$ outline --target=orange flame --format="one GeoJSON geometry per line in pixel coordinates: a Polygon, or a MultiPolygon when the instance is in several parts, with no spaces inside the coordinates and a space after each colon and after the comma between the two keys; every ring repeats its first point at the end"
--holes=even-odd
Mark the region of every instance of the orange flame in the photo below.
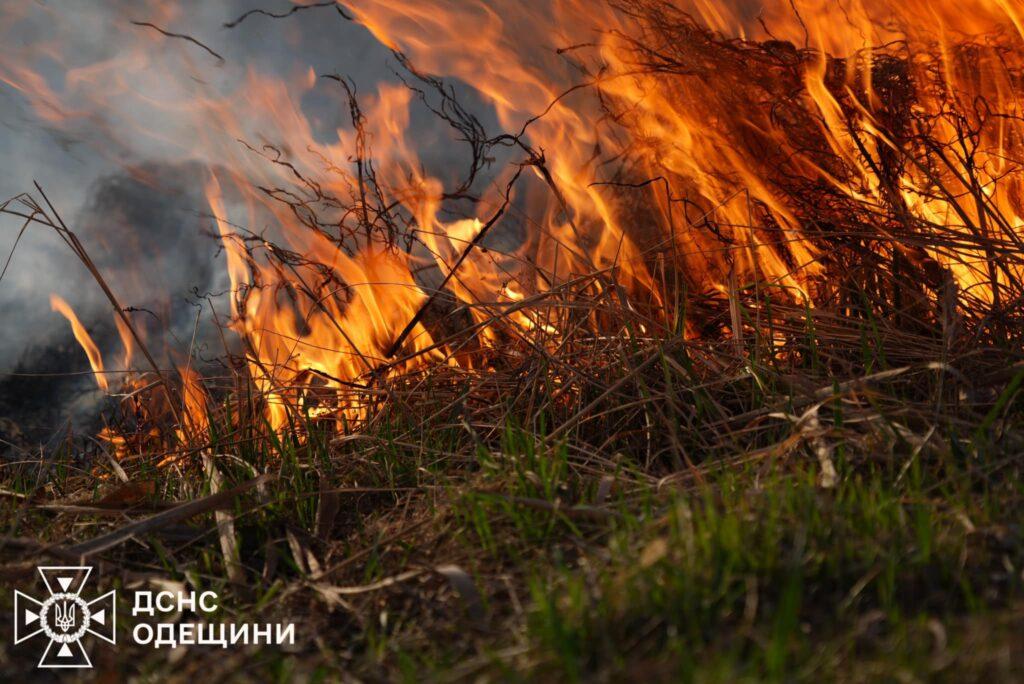
{"type": "Polygon", "coordinates": [[[97,346],[69,304],[57,294],[50,294],[50,301],[52,310],[58,312],[66,318],[70,324],[75,338],[86,354],[93,372],[95,380],[100,389],[106,391],[109,384],[104,372],[102,356],[97,346]]]}
{"type": "MultiPolygon", "coordinates": [[[[509,194],[486,189],[461,219],[446,214],[445,183],[426,171],[411,123],[412,91],[385,83],[361,101],[362,119],[325,137],[300,105],[318,83],[306,67],[285,78],[248,68],[228,93],[179,76],[172,67],[195,64],[184,56],[153,80],[162,65],[141,41],[115,59],[71,68],[60,89],[19,60],[0,58],[0,79],[28,99],[41,119],[55,125],[83,125],[112,98],[131,102],[118,133],[154,140],[207,164],[206,197],[223,246],[231,289],[231,326],[243,340],[249,373],[267,401],[269,422],[276,429],[306,411],[346,421],[363,416],[374,379],[439,363],[479,369],[487,360],[465,353],[417,317],[438,288],[474,325],[480,349],[499,352],[503,335],[524,336],[540,346],[555,344],[565,321],[527,303],[586,274],[598,274],[658,318],[670,319],[668,294],[653,273],[651,253],[673,254],[688,283],[698,290],[730,292],[741,282],[763,282],[811,305],[820,294],[827,255],[799,198],[778,189],[780,174],[857,201],[866,212],[898,202],[909,220],[904,226],[877,225],[878,249],[903,253],[913,264],[938,264],[977,302],[997,302],[1000,286],[1024,274],[995,268],[973,233],[1017,246],[1024,232],[1024,174],[1018,169],[1024,130],[1020,74],[1024,69],[1024,12],[1015,0],[846,0],[839,20],[832,0],[774,0],[756,8],[740,0],[635,0],[628,2],[485,0],[368,0],[351,3],[350,13],[385,45],[403,52],[419,72],[468,83],[494,111],[519,158],[488,180],[509,194]],[[718,69],[695,45],[658,41],[666,25],[690,27],[695,41],[711,33],[737,55],[733,71],[718,69]],[[902,142],[888,119],[886,88],[911,88],[912,113],[902,142]],[[928,135],[947,153],[941,166],[916,164],[912,145],[927,114],[928,135]],[[760,56],[776,67],[763,82],[752,83],[741,62],[750,43],[759,40],[760,56]],[[508,233],[498,246],[469,250],[498,206],[511,207],[495,227],[508,233]],[[969,137],[970,160],[955,151],[974,121],[988,107],[1001,115],[969,137]],[[916,247],[905,226],[945,236],[938,246],[916,247]],[[888,83],[879,83],[876,68],[889,58],[904,69],[888,83]],[[369,198],[363,171],[372,147],[376,188],[369,198]],[[888,175],[877,161],[893,154],[910,160],[888,175]],[[174,129],[149,124],[147,115],[172,119],[174,129]],[[810,122],[794,135],[785,117],[810,122]],[[401,214],[401,221],[375,220],[383,210],[401,214]],[[238,140],[271,140],[274,146],[237,145],[238,140]],[[611,172],[606,160],[621,160],[626,173],[611,172]],[[766,103],[785,95],[784,113],[766,103]],[[513,186],[525,165],[535,173],[513,186]],[[388,355],[408,326],[401,350],[388,355]],[[157,79],[161,90],[143,88],[157,79]]],[[[209,400],[195,371],[182,372],[186,436],[202,433],[209,400]]],[[[104,390],[101,355],[66,303],[54,296],[54,307],[67,317],[104,390]]],[[[47,58],[60,57],[60,44],[35,46],[47,58]]],[[[119,323],[128,366],[134,347],[119,323]]],[[[177,12],[159,5],[161,22],[177,12]]]]}

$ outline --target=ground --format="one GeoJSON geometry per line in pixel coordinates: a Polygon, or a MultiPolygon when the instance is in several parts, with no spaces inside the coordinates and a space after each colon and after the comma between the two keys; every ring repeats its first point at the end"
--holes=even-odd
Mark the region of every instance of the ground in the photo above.
{"type": "MultiPolygon", "coordinates": [[[[819,331],[783,354],[766,353],[755,339],[740,357],[733,341],[622,340],[593,358],[610,365],[603,386],[561,401],[546,359],[534,359],[504,403],[486,392],[487,373],[469,382],[445,369],[416,374],[358,431],[312,420],[282,436],[211,427],[209,447],[158,468],[152,453],[113,461],[72,443],[48,456],[6,464],[2,470],[3,575],[6,586],[39,593],[34,565],[81,554],[98,569],[98,588],[121,590],[122,639],[118,650],[92,645],[99,680],[177,681],[470,680],[614,681],[629,678],[700,681],[1013,681],[1022,668],[1024,538],[1022,532],[1020,371],[1014,354],[987,347],[940,363],[908,360],[910,346],[883,332],[858,361],[836,365],[836,347],[825,345],[819,331]],[[173,650],[129,645],[132,590],[216,590],[220,605],[213,615],[166,615],[164,620],[295,623],[296,644],[261,648],[189,646],[173,650]],[[204,500],[186,517],[175,506],[204,500]],[[203,499],[238,486],[242,493],[203,499]]],[[[0,635],[0,672],[13,679],[34,671],[36,647],[13,644],[6,622],[0,635]]],[[[915,353],[925,360],[945,343],[920,337],[915,353]]],[[[3,613],[10,615],[12,591],[3,592],[3,613]]]]}

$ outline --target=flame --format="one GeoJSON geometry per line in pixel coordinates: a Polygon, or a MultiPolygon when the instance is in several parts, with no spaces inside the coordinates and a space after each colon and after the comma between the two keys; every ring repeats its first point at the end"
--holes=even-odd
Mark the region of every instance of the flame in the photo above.
{"type": "Polygon", "coordinates": [[[181,406],[182,423],[178,433],[179,440],[183,443],[192,443],[205,437],[209,426],[208,412],[209,408],[208,396],[201,375],[194,369],[187,365],[178,367],[179,376],[181,380],[182,408],[181,406]]]}
{"type": "MultiPolygon", "coordinates": [[[[164,65],[136,35],[132,47],[99,63],[70,65],[59,87],[29,66],[42,58],[69,60],[58,41],[0,53],[0,79],[26,98],[43,122],[88,131],[99,152],[117,160],[132,137],[206,163],[205,196],[222,244],[231,291],[231,327],[244,343],[244,362],[275,430],[304,415],[334,419],[341,430],[366,416],[380,379],[444,364],[457,369],[485,369],[513,337],[553,349],[568,324],[565,312],[534,304],[591,274],[590,289],[620,292],[655,325],[672,320],[671,296],[654,272],[655,256],[667,258],[694,290],[730,294],[746,282],[765,282],[791,299],[814,305],[828,285],[829,226],[815,225],[812,201],[850,201],[872,226],[870,250],[904,257],[918,269],[947,271],[972,303],[998,304],[1002,287],[1023,275],[1012,266],[997,268],[984,243],[1018,246],[1022,237],[1024,189],[1018,163],[1024,130],[1019,94],[1024,60],[1024,10],[1013,0],[936,3],[925,0],[848,0],[840,4],[824,0],[623,2],[486,0],[368,0],[344,5],[383,44],[403,53],[418,74],[456,80],[471,87],[494,112],[506,136],[494,149],[519,156],[489,177],[489,189],[464,193],[455,218],[446,170],[430,172],[410,118],[416,96],[405,86],[382,84],[355,105],[346,88],[297,64],[286,77],[249,67],[227,89],[180,76],[200,67],[183,51],[164,65]],[[304,96],[328,85],[352,121],[327,136],[301,106],[304,96]],[[450,340],[443,323],[460,313],[469,320],[475,346],[450,340]],[[125,103],[108,122],[94,115],[112,109],[104,99],[125,103]],[[882,220],[894,205],[903,220],[882,220]],[[943,237],[922,247],[918,234],[943,237]]],[[[206,429],[210,400],[196,371],[178,367],[183,399],[179,440],[196,440],[206,429]]],[[[68,318],[104,390],[100,353],[66,303],[54,296],[53,306],[68,318]]],[[[163,3],[150,8],[163,24],[180,13],[163,3]]],[[[116,318],[129,368],[135,343],[116,318]]],[[[588,322],[596,333],[604,324],[595,313],[588,322]]]]}
{"type": "Polygon", "coordinates": [[[124,350],[122,361],[123,368],[128,369],[132,367],[134,357],[135,345],[135,340],[124,320],[121,316],[115,315],[113,319],[124,350]]]}
{"type": "Polygon", "coordinates": [[[109,384],[104,371],[102,356],[97,346],[69,304],[62,298],[55,294],[50,294],[50,301],[52,310],[58,312],[66,318],[70,324],[75,338],[86,354],[93,372],[95,380],[101,390],[108,391],[109,384]]]}

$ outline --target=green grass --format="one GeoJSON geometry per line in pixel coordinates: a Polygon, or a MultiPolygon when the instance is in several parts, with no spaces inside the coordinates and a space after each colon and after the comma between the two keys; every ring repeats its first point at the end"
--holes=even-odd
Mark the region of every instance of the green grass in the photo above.
{"type": "Polygon", "coordinates": [[[556,568],[555,591],[549,590],[550,572],[534,577],[528,635],[543,655],[538,668],[572,680],[596,673],[626,676],[639,662],[659,673],[699,680],[869,678],[878,658],[890,669],[927,674],[948,668],[945,651],[967,635],[957,633],[959,618],[1005,609],[1021,596],[1021,548],[1002,549],[991,535],[1020,519],[1021,509],[1004,503],[1019,500],[1019,485],[1010,483],[999,492],[977,492],[982,482],[965,475],[932,479],[917,473],[897,485],[886,471],[846,479],[834,490],[822,491],[805,469],[782,476],[753,469],[727,474],[688,495],[677,495],[659,519],[637,521],[611,533],[602,550],[608,559],[582,573],[573,564],[556,568]],[[932,624],[953,631],[954,644],[936,647],[932,624]]]}
{"type": "MultiPolygon", "coordinates": [[[[414,605],[407,614],[386,607],[405,592],[371,601],[363,620],[319,637],[346,653],[346,662],[314,649],[302,655],[261,653],[246,670],[253,678],[332,677],[346,669],[374,678],[422,679],[423,674],[567,680],[637,676],[695,681],[862,680],[878,676],[959,679],[1011,673],[1022,586],[1021,483],[1017,463],[961,456],[952,448],[943,460],[908,455],[906,462],[841,463],[838,486],[821,489],[815,462],[807,457],[753,462],[707,473],[703,482],[684,487],[613,490],[603,519],[557,510],[555,501],[593,501],[595,484],[572,469],[565,447],[538,454],[534,436],[508,424],[500,453],[478,452],[478,463],[461,474],[416,472],[396,447],[381,449],[369,463],[363,487],[425,487],[430,479],[443,480],[432,503],[417,502],[415,511],[446,531],[437,541],[470,572],[483,595],[488,625],[471,625],[461,613],[457,594],[440,616],[414,605]],[[523,505],[522,501],[551,503],[553,510],[523,505]],[[987,635],[979,648],[978,629],[987,635]]],[[[268,501],[236,506],[238,542],[249,565],[258,568],[285,528],[313,529],[316,521],[315,471],[284,443],[277,462],[282,474],[268,501]]],[[[224,594],[224,619],[263,618],[280,610],[281,588],[300,585],[305,563],[279,547],[282,578],[247,593],[223,580],[222,558],[211,543],[183,567],[166,546],[153,544],[160,561],[132,565],[224,594]]],[[[337,555],[370,549],[351,578],[366,585],[430,557],[419,534],[393,548],[373,547],[386,535],[373,526],[401,505],[401,496],[369,504],[369,519],[358,522],[337,555]]],[[[159,659],[147,656],[138,672],[155,678],[165,671],[159,659]]],[[[195,647],[189,657],[207,663],[221,656],[195,647]]],[[[303,453],[313,463],[331,462],[327,452],[303,453]]],[[[328,612],[315,604],[305,608],[314,614],[328,612]]]]}
{"type": "MultiPolygon", "coordinates": [[[[298,640],[293,648],[221,649],[195,646],[176,656],[127,643],[96,661],[104,674],[157,682],[168,675],[229,681],[331,681],[350,675],[363,680],[606,681],[641,678],[658,681],[1012,681],[1021,666],[1024,549],[1021,447],[1024,409],[1016,350],[986,345],[936,366],[941,338],[910,335],[873,318],[856,326],[816,310],[813,324],[799,321],[809,312],[773,303],[777,323],[799,332],[782,352],[752,334],[738,357],[732,341],[622,338],[595,352],[583,336],[564,351],[580,368],[600,370],[602,383],[571,385],[549,359],[531,358],[514,391],[488,394],[491,383],[509,382],[500,371],[467,379],[438,369],[412,377],[408,394],[398,382],[370,424],[340,434],[307,417],[279,436],[236,421],[228,407],[215,408],[206,454],[226,489],[265,474],[270,481],[235,498],[225,530],[209,511],[123,542],[93,557],[102,587],[158,588],[163,581],[222,596],[214,622],[295,622],[298,640]]],[[[214,491],[215,478],[198,454],[163,469],[145,452],[121,459],[129,482],[119,482],[107,461],[77,442],[43,462],[30,459],[1,468],[0,516],[6,531],[1,571],[13,586],[35,591],[34,565],[52,559],[56,551],[214,491]]],[[[16,678],[34,667],[35,649],[10,646],[10,625],[0,632],[0,673],[16,678]]]]}
{"type": "MultiPolygon", "coordinates": [[[[366,373],[332,379],[319,368],[304,368],[301,338],[289,358],[260,359],[263,374],[296,383],[289,426],[274,434],[245,360],[224,349],[226,377],[206,377],[213,397],[208,438],[178,445],[165,410],[140,428],[115,466],[89,433],[46,451],[30,445],[0,465],[0,575],[11,587],[36,588],[35,565],[67,559],[69,547],[122,531],[164,510],[260,479],[226,506],[160,525],[90,555],[102,588],[214,590],[222,597],[214,622],[295,622],[295,648],[191,648],[172,654],[122,643],[118,651],[96,650],[100,679],[238,681],[876,681],[1014,681],[1024,669],[1022,474],[1024,446],[1024,322],[1016,98],[1000,105],[979,85],[1023,82],[1006,35],[907,55],[903,41],[836,59],[779,41],[736,41],[714,33],[666,4],[620,3],[630,31],[603,36],[624,45],[628,76],[663,85],[667,101],[720,81],[729,92],[706,91],[741,116],[702,116],[713,140],[732,140],[731,162],[686,179],[632,103],[602,96],[598,146],[576,180],[601,196],[600,206],[571,205],[525,131],[491,138],[443,82],[420,74],[398,53],[416,95],[472,146],[471,180],[516,143],[502,214],[529,238],[507,258],[541,325],[522,326],[503,304],[432,291],[412,319],[460,363],[417,362],[408,336],[375,323],[366,373]],[[632,247],[578,272],[594,244],[596,219],[610,211],[632,247]],[[823,57],[835,110],[826,123],[808,91],[807,68],[823,57]],[[552,192],[542,217],[512,199],[513,186],[528,168],[548,186],[517,189],[517,197],[552,192]],[[579,240],[568,246],[545,230],[565,220],[579,240]],[[750,225],[739,225],[726,204],[744,198],[750,225]],[[861,150],[857,160],[837,153],[836,135],[861,150]],[[753,174],[765,187],[725,192],[753,174]],[[365,416],[339,415],[338,407],[365,405],[365,416]],[[957,70],[982,77],[946,83],[957,70]],[[167,449],[182,458],[157,469],[167,449]]],[[[294,188],[259,189],[323,239],[409,253],[419,262],[420,215],[405,201],[425,189],[377,184],[371,149],[362,149],[362,115],[347,82],[335,76],[350,98],[358,177],[338,176],[329,197],[294,167],[285,148],[268,159],[299,176],[294,188]]],[[[349,309],[356,283],[342,283],[335,264],[312,262],[257,226],[238,226],[257,273],[232,295],[239,313],[258,291],[280,297],[281,313],[349,309]]],[[[123,311],[84,248],[39,187],[0,205],[0,211],[57,232],[123,311]]],[[[0,626],[0,677],[20,682],[34,669],[36,649],[12,646],[7,624],[0,626]]],[[[614,77],[617,69],[581,44],[560,53],[583,79],[614,77]]],[[[172,373],[155,372],[135,400],[164,392],[164,408],[175,405],[172,373]]],[[[469,187],[446,198],[441,216],[462,217],[469,187]]],[[[480,230],[450,269],[473,251],[502,250],[480,230]]],[[[452,277],[417,268],[416,283],[448,283],[452,277]]],[[[111,424],[132,426],[132,411],[111,406],[111,424]]],[[[262,329],[263,322],[246,318],[235,329],[262,329]]]]}

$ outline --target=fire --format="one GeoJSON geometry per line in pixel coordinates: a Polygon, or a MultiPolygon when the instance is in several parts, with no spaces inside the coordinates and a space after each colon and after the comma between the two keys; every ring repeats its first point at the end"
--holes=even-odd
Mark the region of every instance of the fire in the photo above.
{"type": "Polygon", "coordinates": [[[50,294],[51,308],[65,317],[70,324],[75,338],[86,354],[93,372],[95,380],[101,390],[108,391],[109,384],[104,371],[103,360],[99,349],[69,304],[62,298],[55,294],[50,294]]]}
{"type": "MultiPolygon", "coordinates": [[[[244,362],[275,430],[304,415],[334,420],[341,430],[365,418],[383,379],[436,366],[484,371],[511,338],[553,350],[567,324],[564,313],[543,303],[588,273],[590,290],[614,293],[656,326],[672,320],[664,270],[675,269],[693,291],[731,293],[754,281],[810,306],[830,296],[831,239],[888,257],[900,256],[919,274],[947,273],[970,303],[998,306],[1002,288],[1022,273],[993,266],[992,251],[1021,245],[1024,189],[1019,163],[1024,127],[1019,99],[1024,68],[1024,11],[1012,0],[935,3],[922,0],[851,0],[840,4],[818,0],[740,2],[631,0],[622,2],[471,0],[364,1],[346,9],[383,44],[402,52],[426,93],[467,140],[478,124],[431,87],[433,77],[456,79],[472,88],[494,112],[505,135],[476,139],[474,175],[465,185],[427,170],[410,118],[416,95],[407,87],[384,84],[357,100],[343,79],[317,79],[307,66],[284,78],[249,68],[228,91],[166,72],[166,92],[151,93],[138,83],[160,64],[143,50],[106,62],[75,67],[59,91],[24,63],[0,58],[0,79],[23,94],[47,123],[83,126],[99,92],[130,101],[175,125],[159,131],[140,116],[124,128],[132,135],[158,138],[182,157],[206,161],[205,195],[226,256],[232,327],[244,344],[244,362]],[[300,105],[304,95],[328,87],[351,120],[326,138],[300,105]],[[867,236],[816,222],[815,210],[850,207],[867,236]],[[450,333],[460,319],[473,344],[450,333]],[[488,171],[498,154],[512,157],[504,167],[488,171]]],[[[179,440],[195,440],[206,430],[210,400],[193,368],[178,368],[182,392],[179,440]]],[[[68,318],[104,390],[102,356],[68,305],[54,295],[53,306],[68,318]]],[[[133,344],[118,320],[128,368],[133,344]]],[[[596,314],[588,321],[596,334],[604,324],[596,314]]],[[[162,22],[178,15],[163,7],[162,22]]]]}
{"type": "Polygon", "coordinates": [[[186,444],[198,442],[206,438],[209,425],[208,411],[209,407],[208,397],[201,375],[189,366],[185,365],[178,368],[182,389],[182,408],[181,412],[183,423],[179,429],[178,436],[179,441],[186,444]]]}

